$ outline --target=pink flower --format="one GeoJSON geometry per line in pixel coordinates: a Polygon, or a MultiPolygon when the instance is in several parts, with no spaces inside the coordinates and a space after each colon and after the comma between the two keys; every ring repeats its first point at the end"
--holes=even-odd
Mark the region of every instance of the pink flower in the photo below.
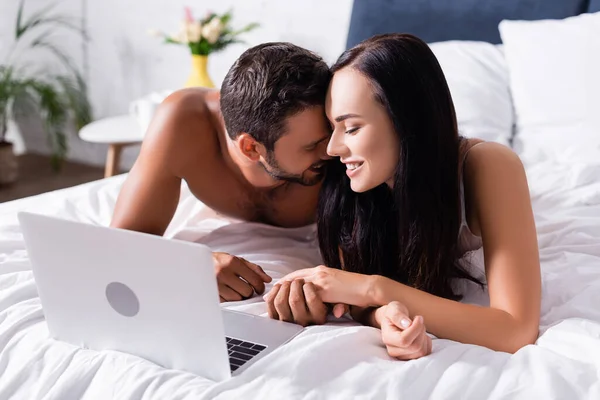
{"type": "Polygon", "coordinates": [[[185,21],[188,22],[193,22],[193,17],[192,12],[190,7],[184,7],[185,13],[185,21]]]}

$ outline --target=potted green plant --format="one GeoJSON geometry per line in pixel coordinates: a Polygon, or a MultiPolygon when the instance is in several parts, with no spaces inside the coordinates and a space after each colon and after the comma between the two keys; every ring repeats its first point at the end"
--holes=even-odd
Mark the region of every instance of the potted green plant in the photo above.
{"type": "Polygon", "coordinates": [[[8,142],[6,136],[9,122],[17,118],[38,115],[42,118],[52,153],[51,163],[54,170],[59,171],[68,151],[68,141],[65,133],[69,123],[75,122],[78,128],[92,121],[92,110],[88,99],[86,85],[80,73],[68,55],[57,45],[51,41],[52,33],[59,29],[67,29],[75,32],[85,39],[85,32],[68,17],[51,13],[52,5],[32,14],[27,20],[23,16],[25,0],[22,0],[19,6],[16,21],[14,43],[5,60],[0,63],[0,184],[13,183],[17,178],[17,162],[12,143],[8,142]],[[52,55],[62,66],[63,71],[56,73],[49,72],[48,65],[37,65],[35,71],[32,66],[20,61],[19,55],[26,51],[45,51],[52,55]]]}
{"type": "Polygon", "coordinates": [[[215,87],[207,71],[208,55],[222,50],[234,43],[242,43],[238,36],[259,27],[258,23],[251,23],[237,30],[231,26],[232,10],[220,15],[210,11],[201,19],[195,19],[190,8],[185,6],[185,16],[178,33],[172,36],[156,30],[151,30],[150,34],[164,39],[165,43],[179,44],[188,47],[192,56],[192,71],[184,87],[202,86],[207,87],[215,87]]]}

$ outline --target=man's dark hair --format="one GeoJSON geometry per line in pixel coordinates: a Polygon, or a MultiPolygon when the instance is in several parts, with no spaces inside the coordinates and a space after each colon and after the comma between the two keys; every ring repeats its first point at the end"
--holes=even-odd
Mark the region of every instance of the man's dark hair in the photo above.
{"type": "Polygon", "coordinates": [[[324,105],[327,90],[331,75],[328,67],[321,57],[310,51],[292,44],[283,42],[274,42],[259,45],[246,50],[231,67],[222,84],[220,104],[221,110],[228,133],[232,139],[245,132],[249,134],[266,147],[268,151],[272,151],[277,140],[286,133],[286,119],[311,107],[324,105]]]}

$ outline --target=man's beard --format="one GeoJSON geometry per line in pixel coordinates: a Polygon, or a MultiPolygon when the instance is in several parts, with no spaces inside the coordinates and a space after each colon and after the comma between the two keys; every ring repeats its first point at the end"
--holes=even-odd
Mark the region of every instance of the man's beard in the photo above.
{"type": "Polygon", "coordinates": [[[301,174],[291,174],[283,170],[279,165],[273,154],[271,151],[267,153],[267,158],[268,166],[261,162],[258,162],[270,176],[276,180],[299,184],[303,186],[313,186],[322,181],[325,164],[325,161],[320,161],[314,164],[309,168],[320,168],[323,170],[310,177],[305,177],[304,174],[308,172],[308,170],[301,174]]]}

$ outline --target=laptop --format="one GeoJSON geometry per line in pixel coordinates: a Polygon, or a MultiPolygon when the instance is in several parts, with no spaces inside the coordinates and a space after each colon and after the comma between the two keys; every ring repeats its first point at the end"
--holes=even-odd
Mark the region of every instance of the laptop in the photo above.
{"type": "Polygon", "coordinates": [[[50,335],[54,338],[84,348],[96,350],[114,350],[138,356],[166,368],[186,371],[216,381],[224,380],[241,372],[255,362],[286,343],[303,330],[301,326],[254,315],[221,309],[211,250],[204,245],[126,230],[84,223],[24,212],[18,215],[50,335]]]}

